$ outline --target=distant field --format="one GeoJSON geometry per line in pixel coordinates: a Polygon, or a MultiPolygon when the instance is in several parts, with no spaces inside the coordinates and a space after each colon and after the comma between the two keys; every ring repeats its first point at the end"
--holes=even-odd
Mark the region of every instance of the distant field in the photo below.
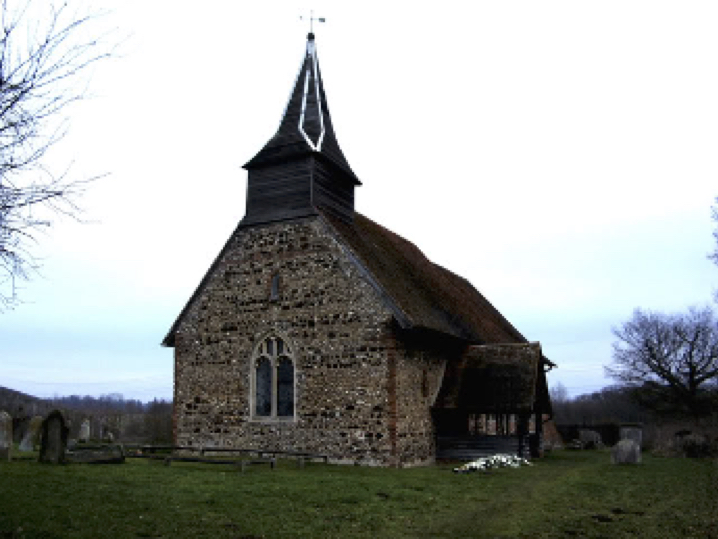
{"type": "Polygon", "coordinates": [[[311,464],[300,471],[293,462],[281,462],[274,472],[267,467],[250,468],[244,475],[225,467],[185,463],[165,467],[161,463],[133,460],[123,465],[74,465],[54,467],[27,461],[0,463],[0,538],[197,537],[392,537],[597,537],[718,538],[718,461],[712,460],[670,459],[644,456],[644,464],[636,467],[611,466],[608,452],[578,452],[558,451],[530,467],[464,475],[452,474],[450,466],[397,470],[311,464]]]}

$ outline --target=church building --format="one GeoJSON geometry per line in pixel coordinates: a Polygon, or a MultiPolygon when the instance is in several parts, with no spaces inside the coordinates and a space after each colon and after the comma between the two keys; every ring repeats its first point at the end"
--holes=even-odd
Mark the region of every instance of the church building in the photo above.
{"type": "Polygon", "coordinates": [[[355,210],[354,192],[361,184],[338,145],[319,68],[314,35],[309,33],[303,63],[276,135],[243,167],[249,172],[245,214],[167,334],[162,345],[174,348],[174,424],[176,445],[310,453],[327,456],[331,462],[387,466],[406,466],[432,463],[452,441],[506,443],[519,452],[539,452],[542,424],[550,409],[545,372],[554,365],[542,355],[540,344],[528,342],[467,280],[428,260],[416,246],[355,210]]]}

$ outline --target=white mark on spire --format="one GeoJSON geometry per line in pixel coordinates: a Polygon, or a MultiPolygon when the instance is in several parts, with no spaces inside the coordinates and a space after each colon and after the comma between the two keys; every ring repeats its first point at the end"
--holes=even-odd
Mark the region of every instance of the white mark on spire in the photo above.
{"type": "Polygon", "coordinates": [[[306,71],[302,98],[301,111],[298,128],[305,140],[312,149],[317,152],[321,151],[321,147],[325,133],[319,78],[318,64],[317,60],[315,43],[311,38],[307,44],[307,55],[311,57],[306,71]],[[310,91],[315,92],[317,110],[320,126],[320,133],[316,143],[313,142],[304,130],[304,122],[308,96],[310,91]],[[309,81],[313,75],[314,83],[312,88],[310,88],[309,81]]]}

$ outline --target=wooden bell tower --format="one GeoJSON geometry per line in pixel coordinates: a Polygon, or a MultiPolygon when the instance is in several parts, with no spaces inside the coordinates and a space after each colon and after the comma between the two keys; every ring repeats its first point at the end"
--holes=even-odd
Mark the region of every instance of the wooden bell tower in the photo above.
{"type": "Polygon", "coordinates": [[[307,40],[306,52],[295,84],[277,132],[267,143],[244,167],[248,172],[248,180],[246,214],[239,226],[249,226],[314,215],[320,210],[329,212],[351,223],[354,212],[354,188],[362,184],[352,171],[337,142],[330,116],[318,63],[314,33],[309,32],[307,40]]]}

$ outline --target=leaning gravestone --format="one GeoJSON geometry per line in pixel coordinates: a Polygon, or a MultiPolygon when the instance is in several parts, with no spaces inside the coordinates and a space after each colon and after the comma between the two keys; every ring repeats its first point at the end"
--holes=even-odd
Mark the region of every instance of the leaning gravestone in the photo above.
{"type": "Polygon", "coordinates": [[[85,419],[82,423],[80,427],[80,433],[79,431],[78,441],[82,442],[86,442],[90,440],[91,424],[90,419],[85,419]]]}
{"type": "Polygon", "coordinates": [[[65,462],[66,456],[67,441],[69,429],[66,425],[64,417],[60,411],[56,410],[48,415],[42,423],[41,446],[39,460],[41,462],[56,464],[65,462]]]}
{"type": "Polygon", "coordinates": [[[614,446],[611,451],[611,460],[613,464],[639,464],[641,461],[641,449],[639,444],[635,441],[631,439],[623,439],[614,446]]]}
{"type": "Polygon", "coordinates": [[[29,425],[21,442],[19,448],[20,451],[34,451],[35,446],[39,445],[43,418],[40,416],[35,416],[31,418],[29,425]]]}
{"type": "Polygon", "coordinates": [[[13,441],[13,425],[12,418],[6,411],[0,411],[0,460],[11,460],[11,452],[13,441]]]}

